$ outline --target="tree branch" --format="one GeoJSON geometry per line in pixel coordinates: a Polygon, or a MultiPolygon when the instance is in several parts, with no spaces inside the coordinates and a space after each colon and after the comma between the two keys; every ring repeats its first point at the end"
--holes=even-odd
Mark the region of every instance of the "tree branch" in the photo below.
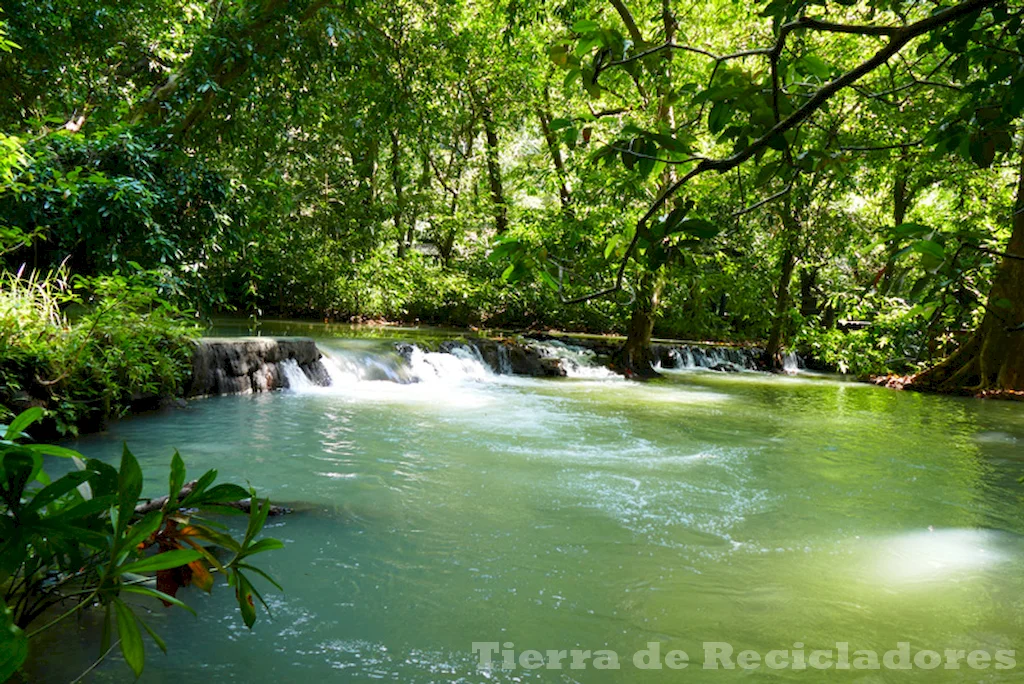
{"type": "Polygon", "coordinates": [[[783,197],[792,191],[793,187],[793,183],[791,182],[782,190],[748,207],[737,211],[731,215],[735,218],[744,215],[783,197]]]}
{"type": "MultiPolygon", "coordinates": [[[[625,270],[639,239],[640,229],[670,198],[695,177],[712,170],[723,173],[735,168],[768,147],[770,142],[797,127],[828,102],[833,96],[884,64],[917,37],[958,20],[972,13],[997,4],[1004,0],[967,0],[959,4],[903,27],[879,27],[879,32],[865,33],[866,27],[856,27],[859,34],[889,36],[889,41],[870,58],[824,85],[803,105],[742,150],[728,157],[717,159],[706,159],[667,189],[638,221],[637,230],[620,263],[614,285],[604,290],[568,300],[563,299],[563,303],[577,303],[605,296],[620,291],[625,270]]],[[[781,51],[787,35],[798,28],[810,26],[818,20],[799,19],[783,26],[773,50],[781,51]]],[[[835,24],[821,29],[838,32],[835,24]]],[[[617,5],[622,5],[618,0],[610,0],[617,5]]]]}
{"type": "Polygon", "coordinates": [[[631,13],[621,0],[609,0],[616,10],[625,25],[630,36],[636,45],[645,42],[636,22],[631,13]]]}

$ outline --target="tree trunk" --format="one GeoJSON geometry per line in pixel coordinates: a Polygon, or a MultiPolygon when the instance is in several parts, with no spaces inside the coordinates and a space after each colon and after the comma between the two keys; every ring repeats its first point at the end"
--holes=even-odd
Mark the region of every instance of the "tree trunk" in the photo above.
{"type": "Polygon", "coordinates": [[[505,233],[508,227],[507,207],[503,190],[499,156],[498,137],[489,102],[483,102],[481,109],[481,118],[483,122],[486,140],[486,158],[491,198],[494,208],[495,230],[498,235],[505,233]]]}
{"type": "Polygon", "coordinates": [[[416,193],[412,201],[405,238],[405,245],[407,249],[411,249],[415,241],[415,233],[421,210],[426,207],[426,198],[430,196],[431,182],[429,151],[425,145],[422,152],[421,167],[421,173],[416,186],[416,193]]]}
{"type": "MultiPolygon", "coordinates": [[[[893,227],[903,224],[910,207],[913,193],[908,182],[908,173],[905,163],[907,156],[905,149],[900,159],[904,160],[897,164],[892,190],[893,208],[893,227]]],[[[880,290],[887,293],[891,285],[893,270],[893,260],[889,259],[884,267],[880,290]]]]}
{"type": "Polygon", "coordinates": [[[356,151],[352,151],[353,164],[356,169],[359,180],[357,192],[358,200],[367,213],[376,201],[376,176],[378,167],[379,143],[377,137],[370,137],[360,141],[357,139],[356,151]]]}
{"type": "Polygon", "coordinates": [[[475,125],[471,123],[467,128],[466,138],[465,153],[460,155],[460,143],[457,139],[449,165],[449,178],[453,180],[451,185],[444,184],[451,197],[449,208],[450,225],[439,248],[443,265],[447,270],[449,266],[457,236],[457,225],[455,219],[457,215],[462,179],[466,161],[471,155],[476,134],[475,125]]]}
{"type": "Polygon", "coordinates": [[[819,270],[816,266],[816,268],[804,268],[801,272],[800,276],[801,296],[801,307],[800,311],[802,316],[809,317],[816,315],[821,312],[818,306],[817,285],[817,278],[819,270]]]}
{"type": "MultiPolygon", "coordinates": [[[[632,311],[626,340],[613,361],[613,367],[630,377],[651,378],[659,375],[654,368],[655,358],[650,344],[663,280],[661,265],[653,270],[645,265],[643,274],[640,278],[632,311]]],[[[658,121],[671,129],[675,128],[674,111],[671,98],[672,92],[662,85],[659,89],[658,121]]],[[[662,19],[665,41],[668,45],[674,42],[678,26],[670,10],[670,0],[662,0],[662,19]]],[[[642,43],[642,36],[633,17],[622,2],[611,0],[634,40],[642,43]]],[[[663,193],[676,182],[674,166],[669,165],[663,173],[659,193],[663,193]]],[[[670,82],[669,66],[673,57],[670,52],[664,55],[660,67],[663,84],[670,82]]]]}
{"type": "Polygon", "coordinates": [[[765,350],[765,363],[770,370],[781,370],[784,364],[783,353],[790,303],[790,287],[796,260],[794,245],[799,231],[799,223],[792,209],[791,195],[787,195],[783,205],[782,215],[784,248],[780,260],[780,275],[776,297],[775,309],[770,333],[765,350]]]}
{"type": "Polygon", "coordinates": [[[571,206],[571,196],[567,181],[563,159],[557,137],[551,129],[551,119],[549,99],[546,83],[543,94],[544,101],[542,106],[538,106],[536,111],[544,138],[558,179],[559,198],[564,215],[568,218],[573,218],[573,213],[571,206]]]}
{"type": "Polygon", "coordinates": [[[938,365],[917,375],[908,385],[908,389],[964,394],[1011,391],[1018,392],[1024,391],[1024,149],[1022,149],[1019,183],[1012,221],[1013,225],[1012,234],[1003,259],[997,269],[982,322],[976,333],[953,354],[938,365]]]}
{"type": "Polygon", "coordinates": [[[396,131],[391,131],[391,155],[390,164],[394,197],[393,220],[396,233],[398,237],[397,254],[398,258],[404,258],[406,251],[405,236],[403,216],[404,210],[403,183],[401,168],[401,153],[400,140],[396,131]]]}
{"type": "Polygon", "coordinates": [[[640,278],[629,324],[627,338],[613,360],[612,367],[628,377],[651,378],[659,375],[654,368],[656,360],[652,351],[651,342],[656,313],[662,285],[662,278],[659,272],[646,271],[640,278]]]}

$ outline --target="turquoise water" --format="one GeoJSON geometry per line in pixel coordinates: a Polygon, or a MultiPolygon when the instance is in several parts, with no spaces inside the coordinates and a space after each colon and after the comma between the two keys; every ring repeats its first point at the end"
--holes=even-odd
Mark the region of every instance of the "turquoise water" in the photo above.
{"type": "MultiPolygon", "coordinates": [[[[899,681],[1020,681],[1019,668],[891,671],[702,670],[705,642],[727,642],[736,650],[835,649],[837,641],[881,654],[906,640],[916,650],[1015,650],[1024,634],[1024,550],[1020,477],[1024,474],[1024,406],[900,393],[825,377],[679,371],[646,385],[601,377],[548,380],[492,376],[466,359],[448,358],[426,382],[402,385],[341,374],[331,388],[198,400],[181,410],[130,419],[75,445],[86,454],[116,462],[123,440],[130,444],[161,494],[172,450],[179,449],[192,473],[215,466],[223,478],[249,482],[276,501],[296,505],[298,513],[271,521],[269,532],[288,546],[260,560],[287,591],[265,593],[275,614],[246,631],[224,586],[212,593],[184,592],[200,616],[154,608],[149,620],[170,644],[168,656],[151,647],[142,682],[225,681],[274,682],[442,682],[899,681]],[[620,670],[524,669],[480,669],[473,642],[513,643],[517,658],[523,650],[613,649],[619,656],[620,670]],[[632,655],[652,642],[686,651],[692,664],[682,672],[637,669],[632,655]]],[[[32,682],[69,681],[97,656],[98,628],[88,616],[77,627],[53,638],[33,664],[32,682]]],[[[320,344],[342,362],[387,354],[388,341],[329,339],[320,344]]],[[[86,681],[131,682],[125,664],[114,656],[86,681]]]]}

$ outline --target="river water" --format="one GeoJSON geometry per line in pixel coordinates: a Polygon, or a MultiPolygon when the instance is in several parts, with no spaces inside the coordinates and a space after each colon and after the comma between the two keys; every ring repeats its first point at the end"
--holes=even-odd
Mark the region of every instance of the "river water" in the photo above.
{"type": "MultiPolygon", "coordinates": [[[[275,614],[248,632],[240,622],[230,589],[182,592],[200,615],[157,609],[146,618],[170,645],[166,657],[151,645],[142,682],[416,682],[923,681],[1021,682],[1023,668],[974,670],[960,659],[960,669],[910,670],[703,669],[706,643],[725,642],[735,652],[850,648],[885,652],[906,641],[917,650],[1015,650],[1024,634],[1024,545],[1020,478],[1024,473],[1024,405],[904,394],[824,376],[672,371],[653,383],[631,383],[592,369],[572,379],[533,379],[495,375],[470,356],[420,354],[410,366],[397,360],[388,341],[328,337],[319,342],[332,358],[333,386],[193,401],[187,409],[130,419],[75,443],[86,454],[116,462],[124,441],[134,450],[151,480],[153,496],[162,493],[171,453],[178,448],[193,476],[209,467],[299,511],[267,525],[288,547],[258,560],[287,590],[264,592],[275,614]],[[473,643],[513,644],[510,649],[615,651],[620,670],[570,669],[569,655],[560,669],[501,669],[500,659],[481,669],[473,643]],[[632,655],[651,644],[688,653],[690,666],[684,671],[638,669],[632,655]]],[[[33,663],[33,682],[68,681],[96,656],[96,624],[89,618],[51,641],[33,663]]],[[[86,681],[131,682],[126,665],[113,656],[86,681]]]]}

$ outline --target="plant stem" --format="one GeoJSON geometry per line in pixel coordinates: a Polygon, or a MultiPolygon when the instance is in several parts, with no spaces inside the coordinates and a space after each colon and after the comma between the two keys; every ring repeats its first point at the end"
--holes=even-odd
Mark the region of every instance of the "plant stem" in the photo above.
{"type": "Polygon", "coordinates": [[[28,634],[29,639],[33,638],[58,623],[69,617],[86,605],[91,603],[92,599],[98,594],[99,589],[97,586],[87,598],[80,602],[64,613],[50,622],[28,634]]]}

